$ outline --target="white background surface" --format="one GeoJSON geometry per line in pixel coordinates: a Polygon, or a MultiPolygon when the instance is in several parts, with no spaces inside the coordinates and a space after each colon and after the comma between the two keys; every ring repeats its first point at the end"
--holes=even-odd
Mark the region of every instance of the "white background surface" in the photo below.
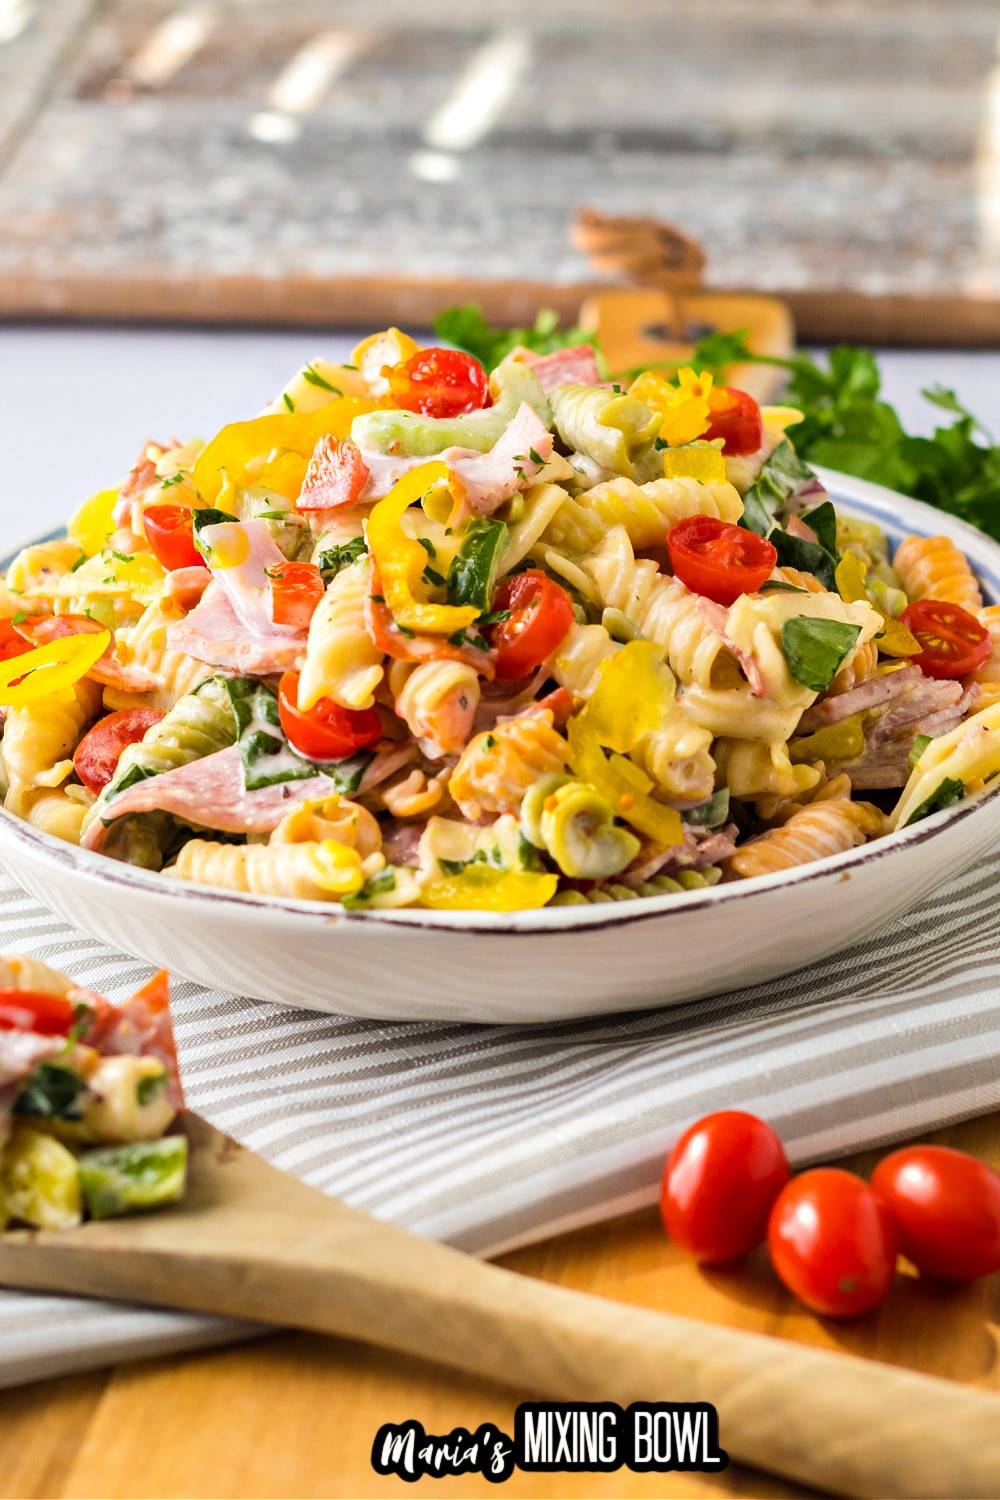
{"type": "MultiPolygon", "coordinates": [[[[359,335],[314,331],[232,331],[0,325],[0,439],[3,455],[0,500],[0,547],[61,524],[74,506],[94,490],[120,483],[146,439],[210,437],[223,423],[255,416],[302,363],[320,353],[333,361],[345,358],[359,335]]],[[[951,387],[988,427],[1000,435],[1000,354],[933,351],[889,351],[880,355],[887,399],[896,406],[907,429],[927,433],[945,416],[920,398],[920,388],[937,382],[951,387]]]]}

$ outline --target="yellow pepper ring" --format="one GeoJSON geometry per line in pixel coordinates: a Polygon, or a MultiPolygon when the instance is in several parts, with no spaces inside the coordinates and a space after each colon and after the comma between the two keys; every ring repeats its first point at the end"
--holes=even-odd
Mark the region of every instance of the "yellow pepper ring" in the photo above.
{"type": "Polygon", "coordinates": [[[0,704],[9,707],[18,707],[69,687],[86,675],[110,645],[111,636],[108,630],[98,632],[61,637],[33,650],[0,663],[0,704]]]}
{"type": "Polygon", "coordinates": [[[421,465],[402,477],[388,494],[373,507],[366,524],[368,546],[379,570],[385,602],[398,625],[416,632],[449,635],[466,629],[480,613],[476,606],[455,606],[431,603],[421,578],[427,560],[425,550],[402,530],[400,520],[411,504],[424,496],[432,487],[448,483],[449,471],[444,463],[438,460],[421,465]]]}

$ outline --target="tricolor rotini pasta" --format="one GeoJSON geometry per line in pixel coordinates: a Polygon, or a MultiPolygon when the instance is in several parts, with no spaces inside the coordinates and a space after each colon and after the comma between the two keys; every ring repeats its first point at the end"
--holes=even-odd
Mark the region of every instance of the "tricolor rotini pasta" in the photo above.
{"type": "Polygon", "coordinates": [[[840,515],[794,450],[795,412],[721,394],[707,373],[645,371],[628,387],[605,382],[590,345],[539,360],[522,348],[488,373],[459,351],[423,348],[394,328],[363,341],[345,366],[317,359],[295,374],[260,416],[225,427],[207,443],[147,443],[123,483],[83,501],[60,539],[29,545],[12,561],[0,591],[5,647],[0,666],[3,806],[44,834],[187,881],[275,899],[335,903],[360,912],[411,906],[498,911],[669,898],[839,855],[974,794],[1000,774],[1000,604],[986,603],[970,563],[948,537],[908,536],[895,548],[872,521],[840,515]]]}

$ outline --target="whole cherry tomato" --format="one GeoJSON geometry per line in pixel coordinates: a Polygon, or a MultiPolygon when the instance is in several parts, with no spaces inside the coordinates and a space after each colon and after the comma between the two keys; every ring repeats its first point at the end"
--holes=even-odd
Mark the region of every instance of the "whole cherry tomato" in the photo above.
{"type": "Polygon", "coordinates": [[[298,709],[299,673],[287,671],[281,677],[279,685],[279,714],[282,727],[292,747],[305,758],[321,761],[335,761],[344,759],[380,738],[382,731],[381,721],[375,709],[359,710],[345,709],[326,697],[308,710],[298,709]]]}
{"type": "Polygon", "coordinates": [[[723,438],[723,452],[736,456],[756,452],[763,445],[763,426],[760,408],[754,398],[744,391],[724,386],[712,388],[709,398],[710,425],[704,436],[707,440],[723,438]]]}
{"type": "Polygon", "coordinates": [[[493,611],[510,610],[510,616],[494,628],[492,643],[496,656],[495,667],[497,677],[504,680],[516,680],[527,676],[543,663],[565,637],[574,621],[573,605],[569,595],[540,570],[529,569],[507,580],[497,592],[493,602],[493,611]]]}
{"type": "Polygon", "coordinates": [[[267,570],[270,590],[272,618],[275,624],[293,626],[307,631],[314,612],[324,593],[324,587],[319,567],[315,563],[284,561],[267,570]]]}
{"type": "Polygon", "coordinates": [[[188,506],[172,503],[161,503],[146,508],[143,513],[143,523],[148,541],[157,559],[167,571],[190,566],[208,566],[194,544],[192,511],[188,506]]]}
{"type": "Polygon", "coordinates": [[[897,1236],[892,1216],[880,1197],[860,1178],[840,1168],[817,1168],[801,1174],[786,1185],[772,1208],[767,1237],[772,1263],[785,1286],[816,1312],[841,1318],[870,1310],[886,1296],[892,1284],[896,1268],[897,1236]]]}
{"type": "Polygon", "coordinates": [[[65,998],[47,993],[0,988],[0,1030],[25,1030],[48,1036],[67,1035],[73,1025],[75,1014],[74,1006],[65,998]]]}
{"type": "Polygon", "coordinates": [[[665,1165],[661,1195],[661,1213],[668,1236],[702,1263],[724,1262],[749,1253],[765,1240],[771,1207],[790,1176],[790,1168],[780,1139],[766,1122],[747,1112],[728,1110],[710,1114],[689,1127],[674,1146],[665,1165]]]}
{"type": "Polygon", "coordinates": [[[909,659],[918,665],[924,674],[935,678],[950,679],[964,676],[983,663],[990,654],[991,644],[988,632],[973,615],[957,604],[931,599],[920,599],[909,604],[900,618],[922,646],[921,654],[909,659]]]}
{"type": "Polygon", "coordinates": [[[749,530],[708,516],[697,515],[678,522],[668,533],[667,544],[674,575],[691,590],[725,606],[732,605],[741,594],[756,592],[766,581],[777,564],[777,551],[771,542],[749,530]]]}
{"type": "Polygon", "coordinates": [[[121,754],[127,746],[142,739],[149,728],[165,718],[164,711],[143,707],[135,707],[115,711],[98,721],[79,742],[73,757],[74,768],[81,781],[91,792],[98,794],[114,777],[121,754]]]}
{"type": "Polygon", "coordinates": [[[0,661],[8,660],[18,655],[23,654],[32,649],[32,644],[9,619],[0,620],[0,661]]]}
{"type": "Polygon", "coordinates": [[[421,350],[387,372],[391,398],[398,407],[432,417],[454,417],[481,409],[489,404],[488,378],[483,366],[470,355],[458,351],[436,347],[421,350]]]}
{"type": "Polygon", "coordinates": [[[880,1162],[871,1179],[871,1187],[889,1208],[898,1230],[900,1251],[922,1272],[941,1278],[966,1281],[1000,1270],[1000,1175],[984,1163],[963,1152],[935,1145],[916,1145],[894,1152],[880,1162]]]}

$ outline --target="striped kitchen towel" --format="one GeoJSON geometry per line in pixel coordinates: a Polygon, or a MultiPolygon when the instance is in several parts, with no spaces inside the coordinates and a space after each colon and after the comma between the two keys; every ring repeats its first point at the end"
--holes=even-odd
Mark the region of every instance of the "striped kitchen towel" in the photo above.
{"type": "MultiPolygon", "coordinates": [[[[891,1141],[1000,1106],[1000,856],[996,854],[864,943],[783,979],[664,1009],[532,1027],[382,1023],[286,1009],[178,981],[173,1008],[185,1086],[191,1107],[278,1166],[374,1215],[481,1255],[654,1201],[664,1154],[686,1122],[712,1109],[734,1105],[761,1113],[776,1126],[796,1162],[891,1141]]],[[[248,1325],[68,1299],[0,1293],[0,1385],[70,1369],[247,1336],[248,1325]]],[[[149,968],[79,933],[0,876],[0,947],[32,952],[98,990],[121,999],[148,977],[149,968]]]]}

